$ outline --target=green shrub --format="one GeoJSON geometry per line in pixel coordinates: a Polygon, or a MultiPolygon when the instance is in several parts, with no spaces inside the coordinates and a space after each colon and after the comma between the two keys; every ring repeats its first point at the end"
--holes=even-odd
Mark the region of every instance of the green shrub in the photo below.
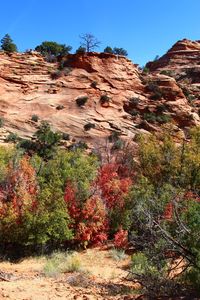
{"type": "Polygon", "coordinates": [[[151,123],[155,123],[157,122],[163,124],[161,123],[166,123],[170,122],[172,118],[171,117],[170,115],[164,114],[160,114],[158,115],[154,113],[145,113],[144,116],[143,116],[146,121],[151,123]]]}
{"type": "Polygon", "coordinates": [[[124,142],[120,139],[119,139],[115,141],[112,147],[112,150],[119,150],[123,149],[124,145],[124,142]]]}
{"type": "Polygon", "coordinates": [[[130,104],[135,105],[133,106],[137,106],[139,104],[140,100],[140,98],[135,97],[131,97],[129,100],[130,104]]]}
{"type": "Polygon", "coordinates": [[[95,128],[95,124],[93,123],[89,123],[91,122],[88,123],[84,125],[84,129],[85,131],[89,131],[90,129],[95,128]]]}
{"type": "Polygon", "coordinates": [[[9,133],[9,134],[6,138],[6,142],[12,142],[16,143],[19,139],[19,137],[17,133],[11,133],[13,132],[9,133]]]}
{"type": "Polygon", "coordinates": [[[55,108],[58,110],[60,110],[64,109],[64,106],[63,105],[59,105],[55,108]]]}
{"type": "Polygon", "coordinates": [[[76,99],[76,104],[80,107],[85,105],[88,100],[88,97],[87,96],[83,96],[76,99]]]}
{"type": "Polygon", "coordinates": [[[110,99],[109,96],[105,95],[102,95],[100,99],[100,103],[103,105],[104,104],[109,103],[110,99]]]}
{"type": "Polygon", "coordinates": [[[13,42],[9,34],[7,34],[2,38],[1,43],[1,49],[5,51],[6,52],[10,53],[17,52],[17,47],[13,42]]]}
{"type": "Polygon", "coordinates": [[[129,114],[133,116],[137,116],[139,113],[137,110],[133,109],[129,111],[129,114]]]}
{"type": "Polygon", "coordinates": [[[148,67],[145,66],[145,68],[144,66],[142,71],[144,72],[142,73],[146,75],[149,74],[150,71],[148,67]]]}
{"type": "Polygon", "coordinates": [[[38,122],[39,118],[38,115],[34,115],[36,114],[32,115],[31,120],[35,122],[38,122]]]}
{"type": "Polygon", "coordinates": [[[62,135],[62,139],[68,141],[70,140],[70,135],[67,133],[63,133],[62,135]]]}
{"type": "Polygon", "coordinates": [[[97,86],[97,81],[93,81],[91,84],[91,86],[92,88],[96,88],[97,86]]]}
{"type": "Polygon", "coordinates": [[[156,115],[153,113],[144,113],[144,115],[143,116],[146,121],[151,123],[155,123],[157,119],[156,120],[156,115]]]}
{"type": "Polygon", "coordinates": [[[44,274],[48,277],[53,277],[57,276],[62,273],[73,272],[80,272],[83,270],[82,267],[81,262],[79,258],[77,253],[58,252],[54,252],[47,260],[47,261],[43,269],[44,274]]]}
{"type": "Polygon", "coordinates": [[[76,50],[76,54],[85,54],[86,52],[86,48],[82,46],[81,46],[76,50]]]}
{"type": "Polygon", "coordinates": [[[155,100],[159,100],[164,96],[164,92],[162,90],[158,85],[156,82],[149,82],[147,85],[148,90],[152,92],[153,93],[150,97],[150,99],[155,100]]]}
{"type": "Polygon", "coordinates": [[[120,249],[121,250],[117,249],[112,249],[110,252],[111,257],[115,260],[118,261],[124,260],[127,258],[127,254],[126,256],[125,251],[120,249]]]}
{"type": "Polygon", "coordinates": [[[109,138],[108,138],[110,143],[111,143],[115,142],[119,140],[120,132],[114,131],[110,134],[109,138]]]}
{"type": "Polygon", "coordinates": [[[0,127],[1,129],[4,125],[5,120],[4,119],[3,117],[0,117],[0,127]]]}

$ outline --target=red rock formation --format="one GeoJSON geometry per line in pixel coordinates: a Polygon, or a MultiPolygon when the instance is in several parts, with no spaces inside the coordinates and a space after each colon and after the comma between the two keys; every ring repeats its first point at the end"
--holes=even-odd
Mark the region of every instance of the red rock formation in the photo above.
{"type": "Polygon", "coordinates": [[[8,55],[2,52],[0,54],[0,117],[5,118],[5,124],[0,130],[0,137],[3,141],[9,132],[16,132],[22,137],[31,137],[36,130],[41,120],[48,120],[56,130],[70,134],[71,138],[78,140],[83,140],[92,145],[99,147],[106,144],[106,139],[113,131],[117,131],[122,138],[132,140],[137,132],[144,130],[160,130],[161,122],[155,119],[152,125],[150,120],[144,120],[147,113],[159,116],[159,114],[171,116],[172,123],[175,129],[199,123],[198,115],[194,113],[182,90],[177,83],[176,79],[165,75],[160,75],[160,67],[167,58],[169,68],[176,70],[177,65],[180,71],[181,64],[172,65],[175,58],[181,59],[180,51],[184,51],[183,58],[187,55],[188,65],[190,59],[186,51],[192,51],[191,64],[196,61],[198,42],[190,42],[185,40],[177,43],[166,55],[157,62],[149,64],[152,74],[145,75],[127,58],[104,53],[93,53],[68,55],[60,64],[65,68],[58,70],[58,64],[45,62],[43,57],[34,52],[8,55]],[[78,106],[76,100],[81,97],[88,97],[84,106],[78,106]],[[85,130],[84,126],[88,123],[94,124],[90,130],[85,130]],[[39,122],[31,121],[32,115],[38,115],[39,122]],[[102,96],[107,96],[107,101],[101,102],[102,96]]]}

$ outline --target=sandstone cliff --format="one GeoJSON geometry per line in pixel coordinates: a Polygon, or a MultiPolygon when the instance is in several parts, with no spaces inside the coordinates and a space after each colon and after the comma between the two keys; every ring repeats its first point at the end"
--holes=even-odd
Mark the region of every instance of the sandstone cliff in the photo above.
{"type": "Polygon", "coordinates": [[[8,55],[0,51],[0,117],[4,119],[4,125],[0,129],[0,138],[2,142],[10,132],[14,132],[23,138],[30,138],[37,129],[42,120],[49,121],[54,129],[70,135],[70,142],[83,140],[92,146],[98,147],[105,144],[107,139],[113,132],[117,132],[122,139],[133,141],[136,133],[143,131],[160,131],[164,127],[170,128],[177,135],[182,137],[188,126],[199,124],[198,108],[200,97],[199,89],[200,85],[200,42],[193,42],[184,40],[177,43],[162,57],[158,61],[147,64],[150,71],[147,75],[130,61],[124,57],[103,53],[71,54],[58,63],[48,63],[36,52],[8,55]],[[85,99],[85,105],[78,105],[76,100],[81,98],[85,99]],[[33,114],[39,117],[38,123],[32,120],[33,114]]]}

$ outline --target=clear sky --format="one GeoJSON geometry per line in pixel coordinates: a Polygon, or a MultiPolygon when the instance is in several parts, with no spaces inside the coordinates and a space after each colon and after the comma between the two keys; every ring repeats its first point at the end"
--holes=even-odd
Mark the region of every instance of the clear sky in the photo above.
{"type": "Polygon", "coordinates": [[[79,47],[80,40],[79,35],[85,33],[91,33],[97,37],[101,42],[101,46],[98,51],[102,51],[107,45],[125,48],[129,52],[129,57],[134,63],[138,63],[142,66],[148,61],[154,59],[156,55],[162,56],[176,41],[185,38],[196,40],[200,40],[200,0],[75,0],[10,0],[5,1],[1,0],[1,7],[0,30],[0,38],[9,33],[21,52],[29,48],[34,48],[43,41],[48,40],[56,41],[60,43],[65,43],[72,46],[74,51],[79,47]]]}

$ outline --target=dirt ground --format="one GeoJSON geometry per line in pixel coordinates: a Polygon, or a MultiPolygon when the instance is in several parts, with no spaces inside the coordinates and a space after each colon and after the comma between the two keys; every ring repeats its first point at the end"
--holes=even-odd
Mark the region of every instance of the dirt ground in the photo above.
{"type": "Polygon", "coordinates": [[[82,273],[64,273],[52,278],[44,275],[43,268],[47,258],[42,257],[26,259],[18,263],[2,262],[0,264],[0,272],[8,274],[8,281],[0,280],[0,300],[8,299],[11,300],[51,300],[64,299],[89,300],[108,299],[125,300],[136,299],[137,297],[134,292],[134,289],[137,293],[136,287],[132,282],[126,279],[128,272],[128,267],[131,259],[127,256],[122,260],[115,260],[111,254],[111,250],[96,248],[86,250],[78,254],[84,269],[87,270],[87,276],[82,273]]]}

